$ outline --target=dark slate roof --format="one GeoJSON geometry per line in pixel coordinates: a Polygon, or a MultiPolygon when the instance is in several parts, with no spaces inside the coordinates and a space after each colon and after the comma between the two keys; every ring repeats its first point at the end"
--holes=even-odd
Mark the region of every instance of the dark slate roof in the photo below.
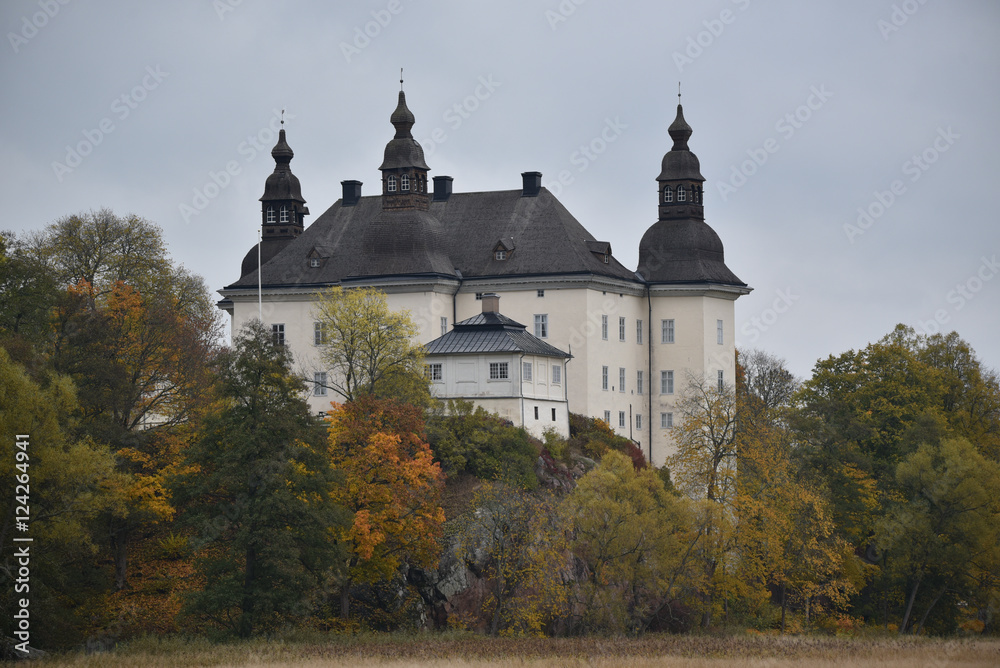
{"type": "Polygon", "coordinates": [[[520,353],[552,357],[567,358],[571,356],[527,332],[525,326],[501,314],[494,312],[485,312],[456,324],[452,330],[425,345],[426,355],[498,353],[520,353]]]}
{"type": "MultiPolygon", "coordinates": [[[[635,274],[612,257],[608,265],[592,249],[593,237],[546,188],[542,188],[537,197],[522,197],[520,190],[452,194],[448,200],[430,202],[429,211],[383,212],[380,196],[363,196],[356,205],[344,207],[339,200],[263,266],[262,284],[269,286],[329,285],[353,278],[377,276],[454,276],[457,269],[464,278],[574,274],[592,274],[635,281],[635,274]],[[308,253],[319,246],[331,252],[318,269],[309,267],[308,253]],[[504,260],[496,260],[493,252],[500,240],[513,249],[504,260]]],[[[256,269],[228,287],[257,287],[256,269]]]]}
{"type": "MultiPolygon", "coordinates": [[[[265,182],[265,191],[259,201],[280,200],[291,200],[306,203],[301,194],[301,187],[298,178],[292,174],[289,163],[295,155],[286,140],[285,129],[280,129],[279,138],[271,153],[275,161],[275,169],[265,182]]],[[[308,208],[303,212],[308,213],[308,208]]]]}
{"type": "Polygon", "coordinates": [[[693,219],[659,220],[647,230],[639,243],[639,266],[636,272],[646,281],[652,283],[714,283],[741,286],[746,286],[725,264],[723,244],[717,233],[704,221],[693,219]]]}
{"type": "Polygon", "coordinates": [[[700,162],[695,154],[690,151],[687,142],[693,131],[684,118],[682,106],[678,103],[676,119],[667,130],[674,142],[672,148],[663,158],[661,164],[661,174],[657,177],[657,181],[682,179],[706,181],[700,172],[700,162]]]}

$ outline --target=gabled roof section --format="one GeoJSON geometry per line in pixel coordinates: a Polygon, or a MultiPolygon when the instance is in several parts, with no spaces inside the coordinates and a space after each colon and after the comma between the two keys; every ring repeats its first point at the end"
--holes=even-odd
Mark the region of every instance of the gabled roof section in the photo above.
{"type": "Polygon", "coordinates": [[[494,312],[485,312],[456,324],[452,330],[423,346],[427,355],[506,353],[519,353],[560,358],[571,358],[569,354],[551,345],[527,332],[525,326],[501,314],[494,312]]]}
{"type": "MultiPolygon", "coordinates": [[[[522,190],[463,193],[455,193],[446,201],[431,202],[429,212],[416,212],[432,219],[424,220],[419,230],[431,230],[433,238],[425,240],[434,257],[425,266],[415,263],[400,263],[387,254],[374,254],[364,241],[371,238],[370,228],[381,225],[391,232],[391,223],[381,220],[381,196],[362,197],[356,205],[344,207],[340,199],[262,267],[262,284],[269,286],[293,286],[307,284],[336,284],[352,278],[375,276],[439,276],[471,278],[565,274],[593,274],[637,282],[636,275],[611,256],[607,264],[590,247],[593,237],[546,188],[542,188],[537,197],[521,197],[522,190]],[[331,249],[330,256],[322,268],[307,272],[308,254],[315,248],[331,249]],[[518,249],[504,261],[494,261],[494,249],[499,240],[518,249]]],[[[228,288],[257,288],[257,273],[255,268],[228,288]]]]}

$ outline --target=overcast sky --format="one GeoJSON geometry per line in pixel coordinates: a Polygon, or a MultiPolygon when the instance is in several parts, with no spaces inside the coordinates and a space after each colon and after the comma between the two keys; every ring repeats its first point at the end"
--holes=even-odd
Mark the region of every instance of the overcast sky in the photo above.
{"type": "Polygon", "coordinates": [[[347,2],[9,0],[0,5],[2,101],[0,199],[8,208],[0,227],[20,231],[40,228],[64,215],[103,207],[144,217],[162,226],[173,258],[204,277],[213,291],[238,279],[241,258],[256,241],[263,184],[274,163],[269,154],[283,108],[293,165],[314,220],[340,197],[342,179],[361,179],[364,194],[375,194],[403,66],[405,90],[432,175],[453,175],[455,192],[520,188],[520,172],[540,170],[546,185],[598,240],[608,240],[621,263],[636,268],[640,237],[657,216],[656,184],[682,80],[683,103],[705,178],[705,218],[724,240],[727,265],[755,290],[736,302],[737,342],[782,356],[797,375],[807,378],[816,360],[876,341],[901,321],[924,331],[956,330],[990,367],[1000,367],[1000,228],[997,211],[1000,129],[1000,4],[993,0],[853,0],[834,2],[723,0],[696,3],[571,0],[484,2],[389,0],[347,2]]]}

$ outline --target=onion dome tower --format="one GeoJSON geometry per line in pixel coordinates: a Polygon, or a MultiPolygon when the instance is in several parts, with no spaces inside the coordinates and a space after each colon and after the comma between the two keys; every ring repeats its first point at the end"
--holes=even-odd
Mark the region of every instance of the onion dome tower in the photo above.
{"type": "Polygon", "coordinates": [[[675,121],[667,129],[673,141],[672,149],[663,156],[660,174],[657,178],[659,198],[658,221],[649,228],[640,242],[638,272],[647,283],[708,283],[746,286],[725,266],[723,245],[719,237],[704,220],[703,188],[704,178],[700,172],[700,161],[687,145],[693,131],[684,118],[682,106],[678,103],[675,121]]]}
{"type": "Polygon", "coordinates": [[[379,169],[382,173],[381,210],[364,230],[362,239],[363,245],[369,255],[352,273],[356,276],[387,275],[421,275],[436,274],[454,277],[454,266],[447,255],[443,229],[436,217],[429,212],[430,198],[427,189],[427,176],[429,168],[424,159],[423,150],[410,131],[416,119],[407,106],[404,92],[400,89],[397,106],[390,118],[396,134],[385,147],[384,159],[379,169]]]}
{"type": "MultiPolygon", "coordinates": [[[[283,126],[279,132],[279,138],[271,152],[275,165],[273,173],[267,178],[263,196],[258,200],[262,202],[261,219],[262,240],[260,252],[260,259],[263,264],[273,257],[289,243],[303,233],[304,226],[303,218],[310,213],[301,194],[300,182],[290,169],[290,161],[294,157],[294,153],[286,141],[286,134],[283,126]]],[[[245,275],[257,268],[257,251],[256,244],[244,258],[241,275],[245,275]]]]}

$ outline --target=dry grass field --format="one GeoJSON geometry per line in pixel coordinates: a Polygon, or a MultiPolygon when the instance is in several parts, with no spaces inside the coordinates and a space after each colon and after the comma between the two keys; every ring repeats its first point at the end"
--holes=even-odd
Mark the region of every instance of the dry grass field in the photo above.
{"type": "Polygon", "coordinates": [[[31,664],[38,667],[113,668],[139,666],[143,668],[183,668],[199,666],[320,667],[388,667],[427,666],[445,668],[576,666],[600,668],[671,666],[690,668],[750,667],[759,668],[858,666],[881,668],[1000,666],[1000,640],[963,639],[959,640],[878,638],[874,639],[786,636],[647,636],[637,639],[615,638],[541,639],[495,639],[466,636],[392,636],[319,637],[292,641],[256,641],[214,645],[205,640],[153,639],[136,642],[109,653],[52,655],[31,664]]]}

